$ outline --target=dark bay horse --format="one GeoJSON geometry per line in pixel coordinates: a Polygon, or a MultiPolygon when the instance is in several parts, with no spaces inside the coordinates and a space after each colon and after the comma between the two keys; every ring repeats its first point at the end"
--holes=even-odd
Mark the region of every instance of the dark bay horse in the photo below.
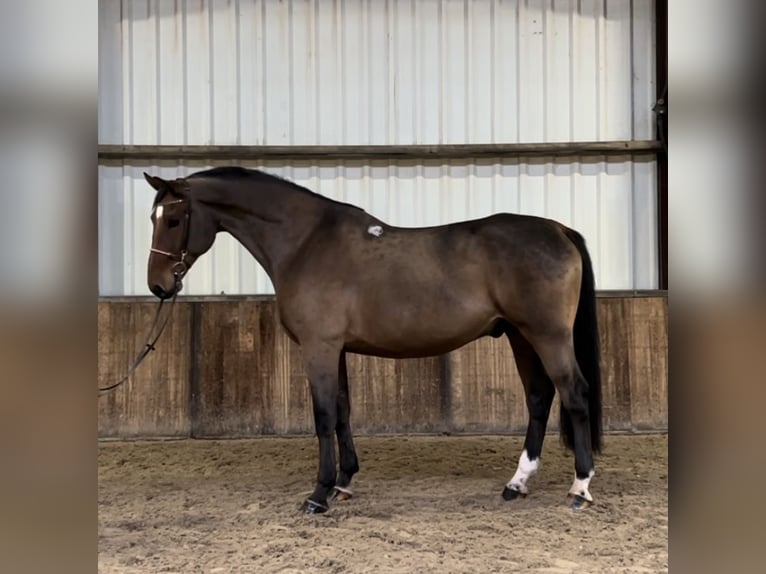
{"type": "Polygon", "coordinates": [[[581,234],[556,222],[538,217],[505,214],[429,228],[400,228],[389,225],[357,207],[331,200],[266,172],[224,166],[170,181],[144,174],[156,193],[152,214],[153,236],[148,265],[148,285],[157,298],[170,298],[182,288],[182,279],[196,260],[210,249],[218,232],[227,232],[243,244],[262,266],[274,284],[280,320],[289,336],[301,346],[310,385],[319,451],[318,474],[315,489],[303,508],[310,513],[326,512],[329,501],[351,497],[351,479],[359,469],[350,424],[350,406],[345,354],[349,352],[393,358],[425,357],[447,353],[483,336],[508,336],[525,390],[529,416],[525,442],[516,471],[502,493],[507,501],[526,495],[528,479],[538,470],[546,426],[556,389],[560,396],[562,442],[575,453],[575,478],[569,493],[573,509],[585,509],[593,500],[588,487],[594,472],[593,453],[601,450],[601,400],[598,335],[592,264],[581,234]],[[339,473],[336,469],[335,436],[338,440],[339,473]]]}

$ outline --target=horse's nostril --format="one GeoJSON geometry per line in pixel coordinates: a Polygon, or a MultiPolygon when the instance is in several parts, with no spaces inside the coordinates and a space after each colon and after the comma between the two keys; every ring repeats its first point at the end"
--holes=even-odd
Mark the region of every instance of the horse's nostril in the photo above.
{"type": "Polygon", "coordinates": [[[168,294],[167,293],[162,286],[156,284],[151,287],[151,289],[152,293],[161,299],[162,299],[166,298],[168,294]]]}

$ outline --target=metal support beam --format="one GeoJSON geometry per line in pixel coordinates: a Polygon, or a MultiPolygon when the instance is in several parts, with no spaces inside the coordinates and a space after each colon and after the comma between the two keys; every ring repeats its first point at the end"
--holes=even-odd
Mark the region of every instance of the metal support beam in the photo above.
{"type": "MultiPolygon", "coordinates": [[[[656,137],[667,145],[668,95],[667,87],[668,83],[668,4],[667,0],[656,0],[655,6],[656,30],[656,95],[658,104],[657,109],[657,132],[656,137]]],[[[667,147],[662,147],[657,153],[657,170],[658,174],[657,185],[658,246],[659,272],[659,288],[668,290],[668,154],[667,147]]]]}
{"type": "Polygon", "coordinates": [[[227,146],[205,145],[185,146],[163,145],[98,145],[98,161],[136,161],[187,160],[208,161],[219,160],[270,160],[275,159],[292,160],[313,159],[318,160],[341,159],[388,160],[469,159],[484,157],[547,157],[578,156],[614,156],[655,154],[663,148],[657,140],[626,141],[539,143],[419,145],[380,145],[358,146],[353,145],[337,146],[318,145],[306,146],[227,146]]]}

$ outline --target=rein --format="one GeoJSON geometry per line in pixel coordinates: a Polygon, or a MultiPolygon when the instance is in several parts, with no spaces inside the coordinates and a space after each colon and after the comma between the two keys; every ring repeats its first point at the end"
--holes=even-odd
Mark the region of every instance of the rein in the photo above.
{"type": "MultiPolygon", "coordinates": [[[[104,387],[99,387],[98,392],[105,393],[115,389],[130,379],[138,367],[149,354],[155,350],[154,346],[157,342],[173,314],[173,305],[176,301],[180,288],[176,288],[170,303],[170,310],[162,320],[162,307],[165,303],[165,299],[160,299],[160,303],[157,307],[157,311],[154,315],[154,320],[146,338],[146,342],[128,370],[128,374],[114,384],[104,387]],[[156,329],[156,335],[152,335],[156,329]]],[[[184,215],[184,223],[183,246],[179,253],[173,253],[152,247],[149,251],[175,259],[172,270],[176,281],[180,281],[189,269],[186,263],[186,249],[189,243],[189,209],[184,215]]],[[[162,205],[170,205],[176,203],[186,203],[182,200],[171,201],[162,205]]]]}
{"type": "MultiPolygon", "coordinates": [[[[152,325],[147,336],[147,341],[129,369],[127,374],[119,381],[111,385],[99,388],[99,393],[111,391],[129,380],[142,361],[155,349],[155,345],[165,328],[172,314],[172,308],[180,291],[178,285],[171,300],[171,309],[161,322],[161,312],[165,299],[160,300],[152,325]],[[152,339],[152,334],[159,325],[159,329],[152,339]]],[[[183,278],[188,270],[188,266],[185,260],[187,252],[189,237],[189,224],[190,214],[187,209],[184,219],[183,247],[178,254],[153,248],[149,251],[163,255],[175,260],[172,270],[177,283],[183,278]]],[[[176,200],[163,205],[167,205],[186,202],[183,200],[176,200]]]]}
{"type": "Polygon", "coordinates": [[[111,385],[98,388],[99,393],[110,391],[121,385],[130,379],[132,375],[141,363],[152,351],[156,350],[155,345],[165,328],[172,314],[172,308],[177,296],[177,291],[171,299],[171,311],[166,314],[164,320],[160,321],[161,311],[165,302],[164,298],[160,300],[152,325],[149,330],[146,342],[134,361],[127,374],[119,381],[111,385]],[[156,329],[159,324],[160,328],[152,339],[152,332],[156,329]]]}

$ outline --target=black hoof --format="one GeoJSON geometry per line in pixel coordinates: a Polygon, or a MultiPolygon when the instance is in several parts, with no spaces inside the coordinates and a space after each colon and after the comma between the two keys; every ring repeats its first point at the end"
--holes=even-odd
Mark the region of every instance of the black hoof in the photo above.
{"type": "Polygon", "coordinates": [[[526,494],[517,489],[513,488],[509,488],[506,486],[503,491],[502,494],[503,499],[507,501],[514,500],[518,498],[522,498],[526,496],[526,494]]]}
{"type": "Polygon", "coordinates": [[[308,499],[304,503],[303,507],[303,511],[307,514],[321,514],[325,513],[329,510],[329,506],[308,499]]]}
{"type": "Polygon", "coordinates": [[[583,497],[579,495],[573,495],[570,505],[573,510],[582,510],[586,509],[592,505],[592,503],[583,497]]]}

